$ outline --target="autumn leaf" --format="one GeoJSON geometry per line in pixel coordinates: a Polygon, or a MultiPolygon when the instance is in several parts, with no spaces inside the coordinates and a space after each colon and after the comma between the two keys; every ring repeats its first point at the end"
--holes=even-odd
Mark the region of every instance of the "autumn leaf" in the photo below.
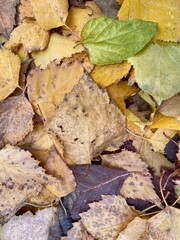
{"type": "Polygon", "coordinates": [[[177,119],[173,117],[169,117],[165,116],[160,113],[157,113],[154,118],[153,120],[153,124],[151,126],[152,130],[154,128],[165,129],[169,129],[176,130],[180,131],[180,123],[177,119]]]}
{"type": "Polygon", "coordinates": [[[171,98],[166,100],[167,101],[163,101],[163,102],[159,108],[158,107],[158,111],[162,114],[166,116],[179,117],[180,115],[180,93],[176,95],[171,98]]]}
{"type": "Polygon", "coordinates": [[[118,108],[113,103],[109,103],[109,99],[106,91],[101,89],[85,74],[82,80],[75,86],[72,92],[67,95],[63,102],[59,105],[55,115],[47,124],[48,129],[57,135],[64,146],[64,159],[66,163],[70,165],[79,164],[89,164],[94,156],[100,153],[110,146],[116,143],[121,144],[124,138],[124,117],[118,108]]]}
{"type": "Polygon", "coordinates": [[[148,93],[154,97],[158,104],[161,104],[162,100],[168,99],[180,91],[180,84],[178,78],[176,77],[180,75],[180,70],[179,66],[180,60],[180,56],[178,53],[180,50],[180,43],[168,43],[158,42],[160,43],[150,45],[145,49],[136,55],[127,60],[133,65],[135,69],[136,81],[141,89],[145,92],[148,93]]]}
{"type": "Polygon", "coordinates": [[[33,19],[34,17],[32,9],[32,7],[29,0],[20,0],[20,4],[17,6],[18,18],[18,22],[19,24],[23,22],[23,20],[30,18],[33,19]]]}
{"type": "Polygon", "coordinates": [[[119,63],[128,58],[139,52],[151,39],[157,31],[157,27],[156,23],[150,22],[146,22],[138,19],[134,20],[126,20],[122,21],[116,20],[106,17],[100,17],[91,20],[85,25],[81,33],[82,42],[85,48],[87,48],[90,54],[90,61],[94,64],[102,65],[106,64],[110,64],[119,63]]]}

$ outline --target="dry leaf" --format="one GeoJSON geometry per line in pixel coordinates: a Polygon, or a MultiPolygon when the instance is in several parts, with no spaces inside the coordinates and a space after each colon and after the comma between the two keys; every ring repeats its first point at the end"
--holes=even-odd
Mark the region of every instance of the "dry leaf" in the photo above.
{"type": "Polygon", "coordinates": [[[81,214],[82,223],[83,223],[85,227],[88,231],[95,239],[104,240],[114,240],[118,236],[119,232],[123,230],[126,226],[136,215],[127,204],[125,200],[120,196],[110,195],[106,195],[108,196],[102,196],[102,201],[89,204],[90,208],[88,211],[81,214]]]}
{"type": "Polygon", "coordinates": [[[31,105],[25,96],[14,96],[14,97],[10,97],[0,103],[0,145],[1,147],[5,144],[9,143],[13,145],[17,144],[17,142],[21,141],[33,128],[33,122],[32,120],[34,113],[31,105]]]}
{"type": "Polygon", "coordinates": [[[14,91],[18,85],[19,77],[20,65],[20,61],[18,57],[19,56],[17,56],[9,50],[3,50],[5,51],[0,51],[0,70],[1,68],[0,75],[0,100],[2,100],[4,99],[14,91]]]}
{"type": "Polygon", "coordinates": [[[155,128],[171,129],[180,131],[180,124],[178,120],[176,118],[172,117],[167,117],[161,114],[162,113],[157,113],[154,118],[153,120],[153,124],[151,126],[152,129],[155,128]]]}
{"type": "Polygon", "coordinates": [[[102,66],[100,65],[96,65],[92,71],[90,75],[93,80],[97,83],[104,87],[110,86],[109,85],[119,81],[128,74],[129,71],[131,67],[131,65],[126,61],[123,62],[119,64],[107,65],[102,66]]]}
{"type": "Polygon", "coordinates": [[[59,67],[53,62],[48,65],[46,69],[41,71],[39,68],[35,68],[35,69],[31,71],[27,78],[28,85],[27,86],[28,97],[34,108],[37,113],[47,120],[54,116],[55,111],[57,106],[61,103],[66,93],[69,93],[82,77],[83,73],[83,68],[79,62],[75,61],[66,65],[66,63],[62,63],[59,67]]]}
{"type": "Polygon", "coordinates": [[[31,5],[29,0],[20,0],[20,3],[17,8],[18,16],[18,22],[19,24],[22,23],[23,20],[27,18],[34,18],[34,17],[31,5]]]}
{"type": "Polygon", "coordinates": [[[10,39],[5,45],[7,49],[15,50],[21,45],[23,45],[24,49],[29,52],[35,51],[42,50],[47,46],[49,39],[49,32],[46,31],[39,27],[36,22],[29,21],[31,22],[25,22],[23,23],[19,26],[14,29],[11,34],[10,39]]]}
{"type": "Polygon", "coordinates": [[[61,60],[65,57],[69,57],[78,52],[82,52],[84,50],[82,46],[81,45],[75,46],[78,44],[72,40],[68,37],[61,35],[60,35],[56,33],[52,33],[50,37],[50,40],[48,45],[46,49],[42,51],[33,52],[32,55],[35,61],[36,66],[40,66],[40,68],[45,69],[50,62],[54,60],[55,60],[56,63],[60,63],[61,60]]]}
{"type": "Polygon", "coordinates": [[[59,105],[55,117],[46,126],[57,135],[64,146],[64,158],[66,163],[71,165],[78,164],[89,164],[94,156],[100,153],[117,140],[119,140],[119,146],[122,142],[124,137],[124,117],[118,108],[113,103],[109,103],[109,99],[106,91],[101,89],[84,73],[84,78],[76,85],[71,93],[67,95],[64,101],[59,105]]]}
{"type": "Polygon", "coordinates": [[[49,229],[52,223],[53,213],[53,209],[51,208],[47,208],[42,210],[38,210],[35,215],[28,211],[22,215],[18,216],[14,216],[10,221],[2,226],[0,226],[0,239],[3,240],[20,240],[18,239],[25,240],[35,239],[38,240],[46,240],[48,239],[49,229]]]}
{"type": "Polygon", "coordinates": [[[63,25],[65,25],[65,23],[68,13],[68,6],[69,8],[68,0],[55,0],[51,1],[47,0],[30,0],[31,5],[33,10],[33,13],[37,22],[38,25],[42,28],[46,30],[50,30],[50,29],[59,27],[63,25]]]}
{"type": "Polygon", "coordinates": [[[9,37],[10,32],[12,31],[13,27],[15,24],[16,4],[17,5],[19,1],[20,0],[8,0],[4,1],[0,1],[0,34],[2,34],[6,37],[9,37]]]}
{"type": "Polygon", "coordinates": [[[159,112],[164,115],[167,116],[177,117],[180,116],[180,93],[167,100],[163,101],[163,102],[159,108],[158,109],[159,112]]]}

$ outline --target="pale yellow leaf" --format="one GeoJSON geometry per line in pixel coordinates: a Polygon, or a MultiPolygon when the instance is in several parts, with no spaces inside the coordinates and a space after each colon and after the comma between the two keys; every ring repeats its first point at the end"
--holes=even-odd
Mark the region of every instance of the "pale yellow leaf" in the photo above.
{"type": "Polygon", "coordinates": [[[5,51],[0,51],[0,70],[1,68],[0,75],[0,100],[3,100],[15,90],[18,85],[19,79],[20,61],[18,57],[19,56],[17,56],[9,50],[3,50],[5,51]]]}
{"type": "Polygon", "coordinates": [[[74,54],[78,52],[82,52],[84,50],[82,46],[81,45],[75,46],[78,44],[69,38],[69,37],[61,35],[57,33],[52,33],[50,37],[50,40],[48,45],[46,49],[42,51],[33,52],[32,55],[35,61],[36,66],[40,66],[40,68],[45,69],[50,62],[54,60],[55,60],[56,63],[60,63],[61,60],[65,57],[71,57],[73,53],[74,54]]]}
{"type": "Polygon", "coordinates": [[[60,27],[60,26],[65,25],[65,23],[68,13],[68,6],[69,8],[68,0],[52,0],[54,1],[46,0],[30,0],[31,5],[33,10],[33,13],[37,22],[38,25],[42,28],[46,30],[51,30],[49,29],[60,27]]]}
{"type": "Polygon", "coordinates": [[[83,68],[79,62],[77,61],[68,64],[62,63],[59,67],[54,62],[50,63],[46,69],[41,71],[39,68],[35,68],[35,69],[31,71],[27,78],[27,90],[29,99],[33,106],[35,111],[45,119],[49,119],[54,116],[55,111],[57,106],[61,103],[65,95],[65,94],[69,93],[82,77],[83,73],[83,68]]]}
{"type": "Polygon", "coordinates": [[[153,124],[151,125],[151,129],[155,128],[159,128],[176,130],[180,131],[180,123],[177,119],[173,117],[169,117],[165,116],[160,113],[157,113],[154,118],[153,120],[153,124]]]}
{"type": "Polygon", "coordinates": [[[47,46],[49,39],[49,32],[46,31],[39,27],[36,22],[24,22],[19,26],[15,28],[12,32],[9,40],[5,45],[5,47],[12,50],[16,50],[20,45],[23,45],[24,49],[29,52],[35,51],[42,50],[47,46]]]}

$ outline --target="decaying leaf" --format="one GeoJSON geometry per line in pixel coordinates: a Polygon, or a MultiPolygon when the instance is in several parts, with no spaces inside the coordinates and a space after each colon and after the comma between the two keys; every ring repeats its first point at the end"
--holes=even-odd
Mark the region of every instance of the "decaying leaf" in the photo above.
{"type": "Polygon", "coordinates": [[[156,37],[156,39],[167,41],[177,42],[180,41],[180,31],[179,33],[180,25],[180,19],[179,12],[180,4],[179,0],[167,0],[162,2],[160,1],[147,0],[149,1],[137,0],[132,1],[130,0],[124,0],[121,8],[117,16],[121,19],[133,18],[138,19],[144,19],[142,20],[157,22],[158,24],[158,33],[156,37]]]}
{"type": "Polygon", "coordinates": [[[180,43],[172,43],[159,42],[159,43],[150,45],[145,49],[136,55],[127,60],[134,66],[135,70],[136,77],[136,81],[141,89],[146,92],[153,96],[158,103],[159,104],[164,100],[171,97],[180,91],[180,83],[177,77],[180,75],[180,70],[179,66],[180,62],[180,53],[179,55],[180,47],[180,43]]]}
{"type": "Polygon", "coordinates": [[[29,99],[33,106],[36,112],[40,115],[45,119],[49,119],[54,116],[55,111],[57,106],[61,103],[65,95],[65,94],[69,93],[82,77],[83,75],[83,68],[79,62],[75,61],[66,65],[66,63],[62,63],[59,67],[53,61],[48,65],[46,69],[41,71],[39,68],[36,68],[29,73],[27,80],[28,84],[27,89],[29,99]]]}
{"type": "Polygon", "coordinates": [[[14,96],[14,97],[10,97],[0,103],[0,145],[1,147],[5,144],[9,143],[13,145],[17,144],[17,142],[21,141],[33,128],[33,122],[32,120],[34,113],[31,105],[25,96],[14,96]]]}
{"type": "Polygon", "coordinates": [[[167,100],[162,103],[158,110],[160,113],[166,116],[169,116],[176,117],[180,116],[180,93],[167,100]]]}
{"type": "Polygon", "coordinates": [[[46,30],[50,30],[50,29],[59,27],[63,25],[65,25],[65,23],[68,13],[68,6],[69,8],[68,0],[62,0],[64,1],[59,0],[55,0],[51,1],[47,0],[30,0],[31,5],[33,10],[33,13],[37,22],[39,26],[46,30]]]}
{"type": "Polygon", "coordinates": [[[20,0],[8,0],[4,1],[0,1],[0,34],[2,34],[6,37],[9,37],[10,32],[12,31],[13,27],[15,24],[16,4],[17,5],[19,1],[20,0]]]}
{"type": "Polygon", "coordinates": [[[102,66],[96,65],[95,66],[90,75],[93,80],[97,83],[104,87],[110,86],[109,85],[119,81],[128,74],[129,71],[131,67],[131,65],[126,61],[123,62],[119,64],[107,65],[102,66]]]}
{"type": "Polygon", "coordinates": [[[0,100],[2,100],[4,99],[14,91],[18,85],[19,80],[20,62],[18,56],[17,56],[9,50],[0,51],[0,68],[1,69],[0,74],[0,100]]]}
{"type": "Polygon", "coordinates": [[[29,198],[37,195],[41,191],[43,184],[56,180],[55,179],[45,174],[43,169],[38,165],[38,161],[34,160],[29,152],[21,149],[17,147],[14,147],[10,145],[5,145],[7,146],[0,150],[0,199],[1,203],[0,208],[0,222],[2,223],[6,221],[15,214],[16,211],[23,206],[25,201],[29,198]]]}
{"type": "Polygon", "coordinates": [[[45,69],[50,62],[54,60],[55,60],[56,63],[60,63],[61,60],[65,57],[71,57],[73,53],[74,54],[80,52],[81,52],[84,50],[82,46],[81,45],[75,46],[78,44],[69,38],[69,37],[61,35],[56,33],[52,33],[50,37],[50,40],[48,45],[46,49],[42,51],[33,52],[32,55],[35,61],[36,66],[40,66],[40,68],[45,69]]]}
{"type": "Polygon", "coordinates": [[[157,31],[157,27],[156,23],[150,22],[146,22],[139,19],[131,19],[122,21],[116,20],[106,17],[98,17],[100,18],[95,18],[86,23],[81,33],[81,37],[83,45],[87,48],[90,54],[90,59],[92,63],[100,65],[109,64],[119,63],[131,56],[132,56],[141,50],[151,39],[157,31]]]}
{"type": "Polygon", "coordinates": [[[87,170],[87,165],[77,165],[72,167],[71,167],[77,183],[78,196],[71,210],[71,215],[74,221],[75,220],[79,219],[79,213],[86,211],[88,208],[88,203],[100,200],[102,195],[115,194],[119,194],[119,192],[125,180],[129,175],[126,170],[115,168],[108,168],[104,166],[98,165],[89,165],[87,170]],[[88,171],[88,176],[86,175],[86,171],[88,171]]]}
{"type": "Polygon", "coordinates": [[[51,208],[45,208],[47,209],[38,210],[34,216],[30,211],[25,213],[24,214],[19,216],[15,216],[7,223],[2,226],[0,226],[0,239],[3,240],[19,240],[17,239],[26,240],[35,239],[42,240],[46,240],[48,239],[49,229],[52,223],[53,215],[53,209],[51,208]]]}
{"type": "Polygon", "coordinates": [[[23,45],[24,49],[29,52],[35,51],[42,50],[47,46],[49,39],[49,32],[48,32],[40,27],[39,26],[36,22],[31,21],[29,22],[25,22],[23,23],[19,26],[14,29],[11,34],[10,39],[5,45],[8,49],[15,50],[21,45],[23,45]]]}
{"type": "Polygon", "coordinates": [[[103,240],[115,240],[118,235],[126,226],[136,215],[127,204],[125,200],[120,196],[110,195],[106,195],[108,196],[102,196],[102,200],[99,202],[95,203],[95,202],[90,204],[90,210],[81,214],[81,216],[82,222],[91,235],[96,239],[103,240]]]}
{"type": "Polygon", "coordinates": [[[101,89],[89,78],[87,74],[84,74],[84,76],[74,88],[72,92],[68,94],[62,103],[58,107],[56,114],[52,120],[47,123],[47,127],[57,135],[64,146],[64,159],[66,163],[71,165],[78,164],[89,164],[94,156],[100,153],[118,140],[119,145],[121,144],[124,138],[124,117],[118,108],[113,103],[109,103],[109,99],[106,91],[101,89]]]}

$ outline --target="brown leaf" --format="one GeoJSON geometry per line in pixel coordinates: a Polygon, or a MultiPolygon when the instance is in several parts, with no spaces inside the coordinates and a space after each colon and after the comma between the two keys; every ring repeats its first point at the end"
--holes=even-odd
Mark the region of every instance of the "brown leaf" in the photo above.
{"type": "Polygon", "coordinates": [[[18,4],[19,0],[8,0],[4,1],[0,1],[0,34],[2,34],[6,37],[9,37],[9,35],[12,30],[15,23],[16,5],[18,4]]]}
{"type": "Polygon", "coordinates": [[[0,134],[1,132],[0,139],[0,146],[9,143],[13,145],[17,144],[17,142],[21,141],[33,128],[33,123],[32,119],[34,114],[32,107],[28,100],[23,96],[13,96],[15,97],[10,97],[8,98],[2,102],[0,102],[0,134]]]}
{"type": "Polygon", "coordinates": [[[86,164],[90,163],[93,157],[100,153],[118,140],[120,146],[124,138],[124,117],[118,108],[113,103],[109,103],[109,99],[106,91],[101,89],[85,74],[84,78],[76,85],[71,93],[67,95],[65,99],[58,107],[55,117],[47,123],[47,127],[57,135],[64,146],[64,158],[66,163],[71,165],[78,164],[86,164]]]}
{"type": "Polygon", "coordinates": [[[17,8],[18,18],[18,22],[19,24],[22,23],[23,20],[28,18],[32,18],[30,19],[34,18],[34,17],[31,5],[29,0],[20,0],[20,3],[17,8]]]}
{"type": "Polygon", "coordinates": [[[163,102],[159,108],[158,111],[162,114],[166,116],[171,116],[176,117],[180,116],[180,93],[167,100],[163,101],[163,102]]]}

